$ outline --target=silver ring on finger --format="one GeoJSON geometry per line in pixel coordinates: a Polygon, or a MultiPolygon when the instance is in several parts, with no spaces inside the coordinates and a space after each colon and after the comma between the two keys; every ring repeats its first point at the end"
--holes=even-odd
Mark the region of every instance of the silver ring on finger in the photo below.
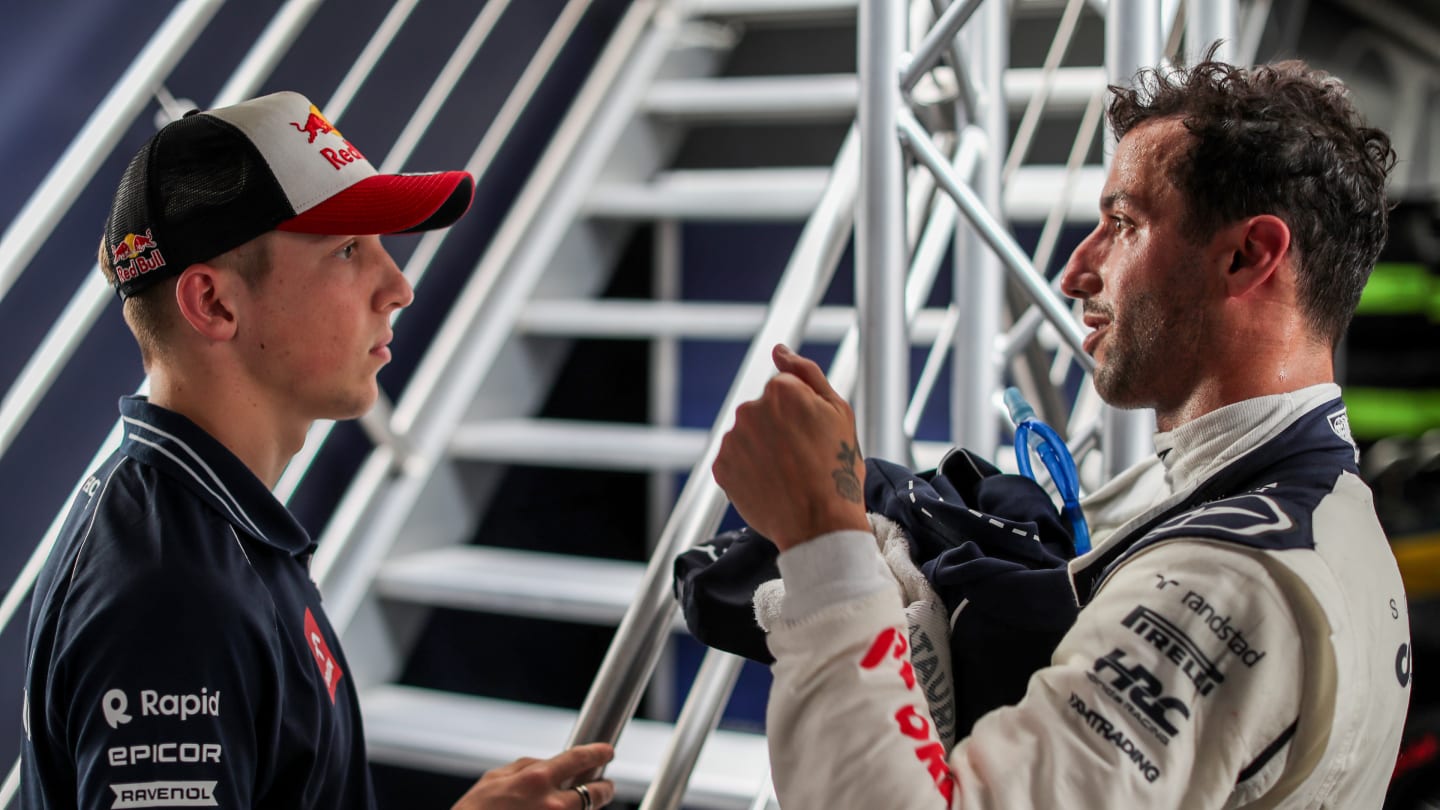
{"type": "Polygon", "coordinates": [[[572,788],[579,796],[581,800],[581,806],[580,810],[592,810],[593,806],[593,800],[587,786],[583,784],[577,785],[572,788]]]}

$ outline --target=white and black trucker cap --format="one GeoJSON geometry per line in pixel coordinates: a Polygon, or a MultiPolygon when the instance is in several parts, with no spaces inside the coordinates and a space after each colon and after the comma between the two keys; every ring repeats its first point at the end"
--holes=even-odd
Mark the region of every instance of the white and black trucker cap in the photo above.
{"type": "Polygon", "coordinates": [[[228,107],[192,113],[163,127],[131,160],[117,190],[106,226],[106,246],[115,271],[117,293],[122,300],[196,263],[209,260],[271,230],[340,235],[371,235],[431,230],[450,226],[470,207],[475,180],[465,171],[418,174],[380,174],[307,98],[295,92],[279,92],[228,107]]]}

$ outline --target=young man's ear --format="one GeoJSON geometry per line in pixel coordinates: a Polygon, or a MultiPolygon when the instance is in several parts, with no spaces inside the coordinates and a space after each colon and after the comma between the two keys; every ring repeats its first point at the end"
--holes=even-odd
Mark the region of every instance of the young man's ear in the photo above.
{"type": "Polygon", "coordinates": [[[191,328],[204,337],[213,341],[229,340],[235,335],[237,324],[230,293],[238,279],[231,273],[206,263],[196,263],[185,269],[179,277],[176,288],[176,300],[181,315],[191,328]]]}
{"type": "Polygon", "coordinates": [[[1290,231],[1285,222],[1278,217],[1266,214],[1249,218],[1236,225],[1236,244],[1225,282],[1228,294],[1234,297],[1242,296],[1269,280],[1278,269],[1289,253],[1290,243],[1290,231]]]}

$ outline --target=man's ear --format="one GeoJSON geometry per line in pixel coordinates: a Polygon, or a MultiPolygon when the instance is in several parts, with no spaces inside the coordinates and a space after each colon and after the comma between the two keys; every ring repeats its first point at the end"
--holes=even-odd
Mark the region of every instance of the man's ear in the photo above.
{"type": "Polygon", "coordinates": [[[1285,222],[1277,216],[1266,214],[1248,218],[1235,226],[1235,247],[1225,281],[1227,294],[1233,297],[1241,297],[1268,281],[1280,267],[1290,251],[1290,231],[1285,222]]]}
{"type": "Polygon", "coordinates": [[[225,341],[234,337],[238,325],[231,293],[240,280],[232,273],[205,263],[196,263],[184,270],[179,278],[176,289],[177,304],[182,317],[197,333],[212,341],[225,341]]]}

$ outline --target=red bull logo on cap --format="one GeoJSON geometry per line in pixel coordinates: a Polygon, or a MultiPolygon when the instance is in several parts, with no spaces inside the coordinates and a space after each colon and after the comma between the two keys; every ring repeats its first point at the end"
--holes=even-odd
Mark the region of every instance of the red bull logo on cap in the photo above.
{"type": "Polygon", "coordinates": [[[309,143],[314,143],[317,137],[324,134],[333,133],[343,139],[339,132],[328,120],[318,108],[312,104],[309,108],[309,113],[304,124],[296,122],[290,122],[298,131],[307,134],[309,143]]]}
{"type": "Polygon", "coordinates": [[[362,153],[349,142],[328,120],[313,103],[310,108],[305,123],[289,122],[298,131],[307,135],[308,143],[315,143],[316,139],[323,135],[332,134],[343,143],[343,148],[323,147],[318,151],[330,164],[337,171],[354,162],[365,159],[362,153]]]}
{"type": "Polygon", "coordinates": [[[117,243],[111,246],[112,260],[117,279],[121,283],[127,282],[139,276],[165,266],[166,262],[149,228],[142,234],[130,233],[117,243]]]}

